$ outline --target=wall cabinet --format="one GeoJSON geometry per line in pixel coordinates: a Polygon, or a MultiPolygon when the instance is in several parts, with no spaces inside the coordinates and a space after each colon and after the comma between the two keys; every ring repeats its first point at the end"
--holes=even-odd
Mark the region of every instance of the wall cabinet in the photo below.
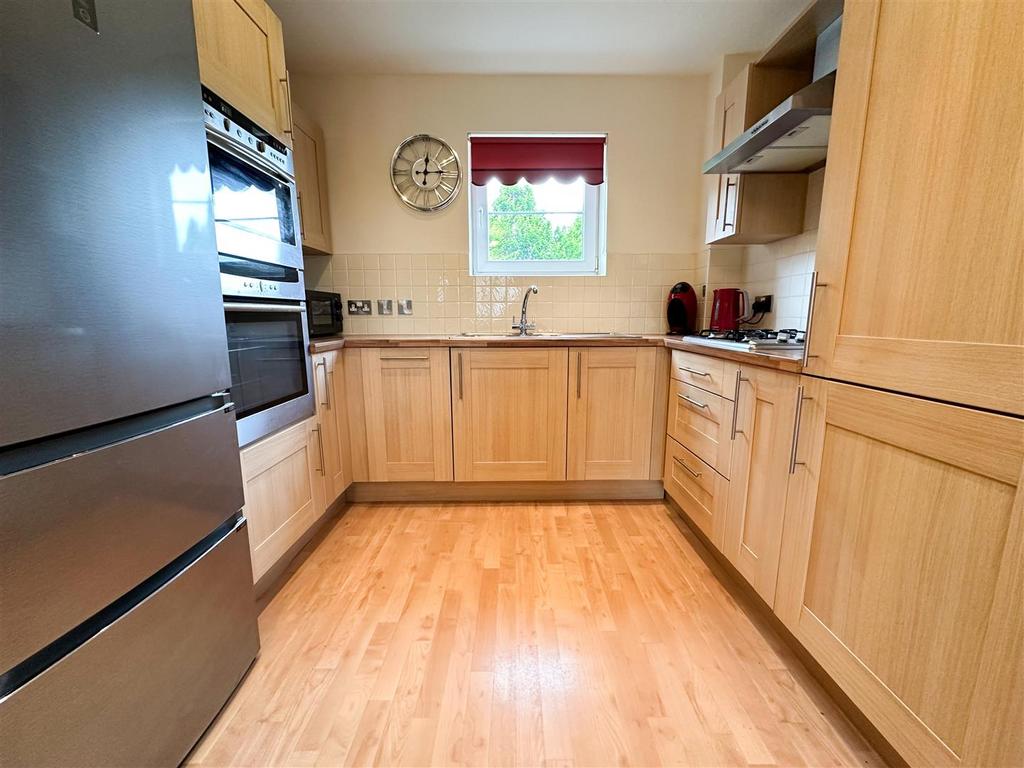
{"type": "Polygon", "coordinates": [[[283,35],[280,20],[263,0],[193,0],[193,11],[196,31],[200,76],[202,83],[246,116],[287,145],[292,146],[292,131],[290,86],[285,63],[283,35]]]}
{"type": "MultiPolygon", "coordinates": [[[[742,244],[765,243],[798,234],[802,231],[808,178],[804,174],[721,174],[708,204],[715,215],[709,215],[708,244],[742,244]]],[[[715,153],[721,150],[782,101],[809,81],[807,73],[801,70],[764,68],[751,64],[744,68],[720,93],[715,102],[715,153]]]]}
{"type": "Polygon", "coordinates": [[[797,452],[798,467],[790,489],[775,612],[911,765],[1024,765],[1024,612],[1024,493],[1020,482],[1024,449],[1024,420],[807,377],[802,378],[805,395],[797,452]]]}
{"type": "Polygon", "coordinates": [[[567,480],[645,480],[649,478],[654,408],[653,398],[656,351],[653,347],[634,348],[624,347],[588,347],[569,350],[567,480]]]}
{"type": "Polygon", "coordinates": [[[455,480],[460,481],[566,480],[566,445],[568,349],[451,348],[452,409],[454,440],[455,480]]]}
{"type": "Polygon", "coordinates": [[[324,456],[319,423],[315,417],[290,427],[244,449],[240,454],[245,503],[245,514],[248,520],[254,582],[258,581],[302,536],[325,510],[324,456]]]}
{"type": "Polygon", "coordinates": [[[314,387],[316,398],[317,417],[321,425],[324,456],[323,471],[326,497],[325,502],[329,506],[344,492],[351,481],[351,463],[348,431],[348,419],[345,404],[347,400],[341,353],[336,350],[313,355],[314,387]]]}
{"type": "Polygon", "coordinates": [[[354,479],[358,481],[449,481],[453,479],[451,396],[448,348],[367,348],[346,350],[344,355],[349,394],[349,411],[354,479]]]}
{"type": "Polygon", "coordinates": [[[325,154],[325,142],[322,130],[297,105],[293,103],[293,144],[295,171],[300,221],[300,234],[304,251],[319,254],[332,254],[332,250],[325,154]]]}
{"type": "Polygon", "coordinates": [[[816,258],[818,277],[810,323],[808,371],[817,375],[1016,414],[1024,414],[1024,264],[1021,254],[1024,237],[1024,146],[1017,136],[1009,141],[1004,127],[1024,124],[1024,93],[1006,84],[1024,82],[1024,20],[1019,5],[992,0],[935,4],[867,0],[846,5],[816,258]]]}
{"type": "Polygon", "coordinates": [[[730,425],[732,466],[723,553],[769,605],[774,605],[790,469],[791,449],[795,435],[795,416],[800,395],[799,376],[770,369],[743,365],[737,373],[734,430],[730,425]]]}

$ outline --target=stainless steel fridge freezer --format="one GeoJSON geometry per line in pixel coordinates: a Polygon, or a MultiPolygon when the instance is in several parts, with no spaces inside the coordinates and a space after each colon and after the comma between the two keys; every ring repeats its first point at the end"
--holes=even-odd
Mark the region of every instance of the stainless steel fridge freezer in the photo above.
{"type": "Polygon", "coordinates": [[[0,765],[166,765],[180,762],[228,698],[259,650],[233,410],[227,395],[230,382],[191,2],[182,0],[4,0],[0,25],[0,418],[0,765]]]}

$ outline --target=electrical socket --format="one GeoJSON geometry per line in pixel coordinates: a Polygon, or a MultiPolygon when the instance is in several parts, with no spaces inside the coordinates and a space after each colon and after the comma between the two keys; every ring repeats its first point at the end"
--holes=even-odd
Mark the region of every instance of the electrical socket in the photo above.
{"type": "Polygon", "coordinates": [[[751,311],[755,313],[764,313],[771,312],[773,295],[763,295],[759,296],[755,296],[752,304],[751,311]]]}
{"type": "Polygon", "coordinates": [[[398,315],[413,315],[412,299],[398,299],[398,315]]]}
{"type": "Polygon", "coordinates": [[[372,301],[367,299],[359,300],[350,300],[347,301],[348,313],[350,315],[372,315],[372,301]]]}

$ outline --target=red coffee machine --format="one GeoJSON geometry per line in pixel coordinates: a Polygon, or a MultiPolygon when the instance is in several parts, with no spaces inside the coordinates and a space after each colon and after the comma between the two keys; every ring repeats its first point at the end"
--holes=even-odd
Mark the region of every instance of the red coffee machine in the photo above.
{"type": "Polygon", "coordinates": [[[746,293],[740,289],[730,288],[722,288],[713,290],[713,302],[710,323],[710,330],[715,331],[724,331],[737,330],[739,326],[739,319],[746,314],[747,308],[746,293]]]}
{"type": "Polygon", "coordinates": [[[689,283],[679,282],[673,286],[668,297],[667,312],[667,317],[670,335],[683,335],[692,334],[697,331],[697,303],[695,291],[689,283]]]}

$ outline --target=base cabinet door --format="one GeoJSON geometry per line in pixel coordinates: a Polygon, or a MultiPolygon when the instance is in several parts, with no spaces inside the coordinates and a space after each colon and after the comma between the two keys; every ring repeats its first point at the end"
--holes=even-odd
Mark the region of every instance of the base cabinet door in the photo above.
{"type": "Polygon", "coordinates": [[[1024,765],[1024,613],[1024,497],[1021,490],[1024,420],[802,376],[805,398],[800,421],[796,472],[790,487],[775,612],[911,766],[1024,765]]]}
{"type": "Polygon", "coordinates": [[[325,508],[322,437],[317,419],[313,418],[289,427],[241,451],[241,463],[245,501],[245,514],[248,520],[254,582],[258,581],[318,519],[325,508]]]}
{"type": "Polygon", "coordinates": [[[649,475],[654,406],[653,395],[656,350],[652,347],[637,348],[592,347],[569,350],[568,437],[567,474],[568,480],[645,480],[649,475]]]}
{"type": "Polygon", "coordinates": [[[451,352],[452,402],[455,464],[455,480],[460,481],[566,480],[566,409],[568,349],[452,348],[451,352]]]}
{"type": "Polygon", "coordinates": [[[201,82],[250,119],[287,145],[292,146],[290,86],[286,69],[281,21],[263,0],[193,0],[193,7],[201,82]]]}
{"type": "Polygon", "coordinates": [[[447,348],[369,348],[349,350],[345,354],[346,378],[350,385],[348,393],[354,479],[361,481],[449,481],[453,479],[449,357],[447,348]]]}
{"type": "Polygon", "coordinates": [[[324,470],[325,502],[329,506],[345,491],[351,481],[349,453],[345,387],[341,353],[336,350],[318,354],[313,357],[314,379],[314,388],[317,400],[317,416],[321,426],[324,457],[324,470]]]}
{"type": "Polygon", "coordinates": [[[798,375],[745,365],[739,372],[736,402],[735,430],[730,427],[732,460],[725,538],[723,552],[768,604],[773,606],[780,557],[791,453],[795,432],[794,418],[800,393],[798,375]]]}

